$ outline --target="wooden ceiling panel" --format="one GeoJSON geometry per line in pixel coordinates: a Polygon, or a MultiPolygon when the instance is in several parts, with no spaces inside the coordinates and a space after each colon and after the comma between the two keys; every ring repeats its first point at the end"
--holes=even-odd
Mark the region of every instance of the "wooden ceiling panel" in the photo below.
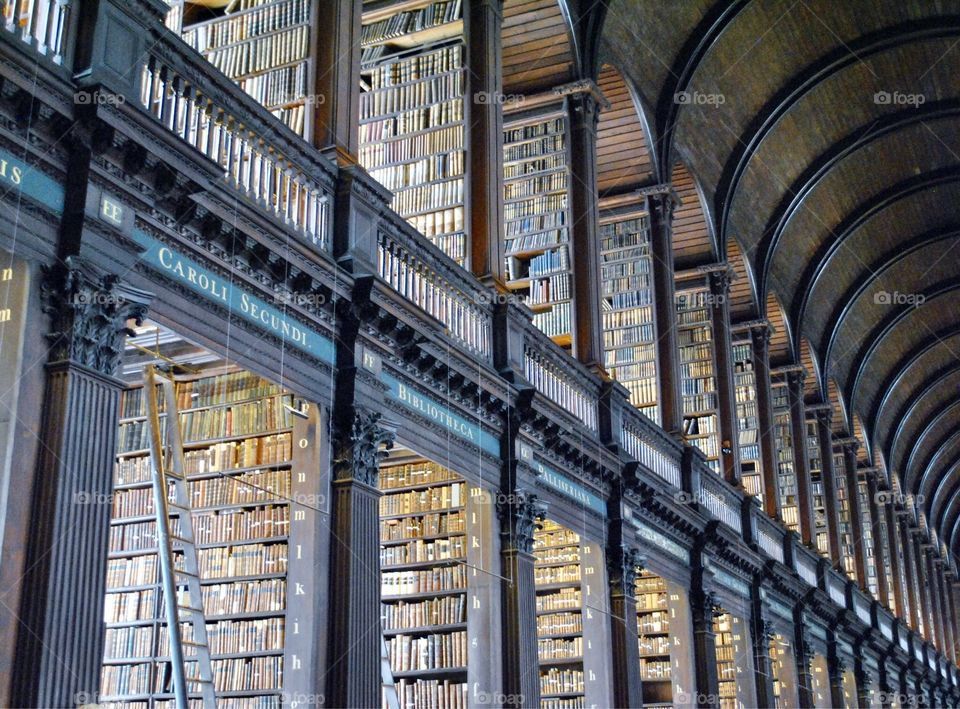
{"type": "Polygon", "coordinates": [[[715,262],[717,257],[698,189],[691,174],[681,163],[674,166],[671,183],[683,203],[675,210],[673,226],[673,239],[675,266],[678,270],[693,266],[715,262]]]}
{"type": "Polygon", "coordinates": [[[804,384],[804,397],[807,404],[821,403],[822,398],[822,393],[820,387],[820,380],[821,372],[818,361],[811,347],[808,339],[804,337],[800,339],[800,363],[806,371],[807,375],[804,384]]]}
{"type": "Polygon", "coordinates": [[[557,0],[506,0],[504,4],[504,15],[502,31],[502,65],[504,93],[534,93],[571,81],[573,58],[571,53],[568,26],[557,0]]]}
{"type": "Polygon", "coordinates": [[[610,105],[609,109],[602,112],[599,119],[597,141],[597,186],[601,196],[608,192],[626,189],[652,183],[655,179],[646,136],[631,93],[621,74],[611,66],[605,65],[600,73],[598,85],[610,105]]]}
{"type": "Polygon", "coordinates": [[[775,294],[770,292],[766,300],[766,315],[773,328],[770,344],[770,357],[771,365],[775,367],[794,363],[790,333],[786,318],[779,301],[775,294]]]}
{"type": "Polygon", "coordinates": [[[751,277],[748,272],[749,266],[744,259],[736,240],[729,240],[727,247],[727,261],[734,270],[734,278],[730,290],[730,316],[733,323],[756,319],[759,315],[759,309],[757,305],[751,277]]]}

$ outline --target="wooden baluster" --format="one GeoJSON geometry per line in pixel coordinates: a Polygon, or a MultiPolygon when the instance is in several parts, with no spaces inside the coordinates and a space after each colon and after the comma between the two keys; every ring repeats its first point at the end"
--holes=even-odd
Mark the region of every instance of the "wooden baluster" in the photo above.
{"type": "Polygon", "coordinates": [[[68,0],[56,0],[54,15],[49,27],[49,37],[48,41],[52,49],[52,59],[57,64],[63,64],[63,59],[62,51],[63,47],[63,33],[66,22],[65,21],[67,12],[69,11],[68,0]]]}
{"type": "Polygon", "coordinates": [[[41,0],[35,5],[32,29],[31,33],[36,42],[36,46],[38,53],[46,55],[49,49],[47,41],[47,29],[49,20],[50,0],[41,0]]]}

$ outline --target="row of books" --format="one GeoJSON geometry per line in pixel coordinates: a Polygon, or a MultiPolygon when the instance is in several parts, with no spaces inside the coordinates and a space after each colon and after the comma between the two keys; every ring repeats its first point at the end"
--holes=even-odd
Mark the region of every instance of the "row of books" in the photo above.
{"type": "Polygon", "coordinates": [[[462,512],[444,513],[427,514],[416,517],[387,520],[381,523],[380,540],[384,542],[413,539],[444,534],[463,533],[466,527],[465,518],[462,512]]]}
{"type": "Polygon", "coordinates": [[[642,656],[660,656],[669,655],[671,650],[671,639],[665,635],[640,638],[639,650],[642,656]]]}
{"type": "Polygon", "coordinates": [[[396,689],[400,706],[405,708],[420,707],[429,707],[437,709],[467,709],[468,705],[469,684],[448,680],[409,680],[405,678],[401,678],[396,681],[396,689]]]}
{"type": "Polygon", "coordinates": [[[619,347],[615,349],[610,349],[605,352],[605,364],[609,367],[639,362],[644,362],[653,361],[656,356],[655,346],[652,344],[645,344],[643,345],[635,345],[627,347],[619,347]]]}
{"type": "Polygon", "coordinates": [[[467,589],[467,580],[466,567],[462,565],[452,565],[412,571],[386,572],[381,573],[381,595],[385,597],[393,597],[425,593],[463,589],[467,589]]]}
{"type": "Polygon", "coordinates": [[[716,406],[716,393],[712,392],[699,394],[685,394],[683,398],[684,411],[694,411],[698,412],[705,411],[713,411],[716,406]]]}
{"type": "Polygon", "coordinates": [[[260,6],[255,10],[238,14],[229,14],[217,19],[196,24],[184,30],[182,36],[185,42],[201,53],[211,49],[219,48],[242,41],[258,38],[262,35],[310,22],[310,7],[309,0],[283,0],[260,6]]]}
{"type": "Polygon", "coordinates": [[[428,105],[415,107],[407,111],[391,114],[383,117],[379,114],[375,115],[376,120],[360,123],[361,140],[365,142],[403,142],[421,132],[437,148],[449,151],[462,147],[462,142],[448,143],[450,136],[463,135],[463,101],[458,98],[428,105]],[[433,138],[434,134],[440,134],[437,138],[433,138]],[[450,146],[444,148],[445,143],[450,146]]]}
{"type": "Polygon", "coordinates": [[[688,325],[709,324],[710,320],[709,312],[705,309],[699,309],[695,310],[686,310],[677,313],[677,323],[680,325],[688,325]]]}
{"type": "Polygon", "coordinates": [[[383,20],[364,25],[361,34],[361,45],[367,45],[377,43],[455,21],[461,18],[462,8],[462,0],[442,0],[421,8],[397,13],[383,20]]]}
{"type": "Polygon", "coordinates": [[[156,557],[151,555],[139,555],[127,558],[112,558],[108,560],[108,566],[106,582],[107,589],[134,586],[148,585],[157,583],[158,573],[157,561],[156,557]]]}
{"type": "Polygon", "coordinates": [[[251,402],[232,405],[228,407],[206,409],[201,411],[187,411],[180,415],[181,427],[186,441],[200,441],[231,436],[256,434],[290,427],[290,415],[288,407],[291,403],[290,397],[271,397],[251,402]]]}
{"type": "MultiPolygon", "coordinates": [[[[616,277],[609,272],[607,267],[603,267],[601,276],[602,280],[601,295],[606,296],[626,291],[642,290],[647,290],[651,288],[652,284],[650,277],[644,274],[640,274],[616,277]]],[[[619,264],[616,270],[627,270],[621,269],[619,264]]]]}
{"type": "Polygon", "coordinates": [[[285,506],[271,506],[212,514],[194,515],[194,529],[197,543],[202,544],[249,540],[279,536],[285,536],[289,530],[289,508],[285,506]]]}
{"type": "Polygon", "coordinates": [[[291,474],[289,469],[281,470],[271,469],[247,472],[235,476],[196,481],[190,481],[189,485],[192,507],[199,508],[222,506],[247,505],[262,502],[272,502],[277,503],[289,501],[291,494],[291,474]]]}
{"type": "Polygon", "coordinates": [[[419,110],[432,104],[462,100],[465,84],[463,72],[449,72],[414,82],[363,93],[360,97],[360,121],[380,120],[393,114],[419,110]]]}
{"type": "Polygon", "coordinates": [[[676,303],[678,311],[699,310],[708,308],[712,300],[709,290],[705,289],[700,289],[676,292],[676,303]]]}
{"type": "MultiPolygon", "coordinates": [[[[503,136],[503,144],[521,143],[528,142],[535,138],[542,138],[547,136],[562,137],[565,130],[565,120],[561,117],[537,121],[520,126],[504,129],[503,136]]],[[[538,143],[543,141],[535,141],[538,143]]]]}
{"type": "Polygon", "coordinates": [[[540,277],[559,272],[569,271],[571,264],[570,265],[569,253],[566,247],[547,251],[529,260],[528,277],[540,277]]]}
{"type": "Polygon", "coordinates": [[[259,613],[282,612],[286,602],[286,579],[278,578],[216,584],[203,587],[203,605],[205,613],[208,618],[217,616],[244,613],[259,613]]]}
{"type": "Polygon", "coordinates": [[[680,362],[705,361],[712,364],[713,349],[711,343],[684,345],[680,350],[680,362]]]}
{"type": "MultiPolygon", "coordinates": [[[[658,611],[656,612],[643,614],[638,620],[638,627],[639,631],[645,634],[664,634],[669,632],[669,615],[667,611],[658,611]]],[[[662,605],[658,602],[657,607],[663,607],[662,605]]],[[[648,608],[644,608],[640,610],[651,610],[648,608]]]]}
{"type": "Polygon", "coordinates": [[[467,635],[463,630],[447,633],[437,633],[419,637],[400,634],[387,639],[387,649],[391,667],[394,672],[402,672],[418,670],[430,670],[444,668],[465,668],[467,663],[467,635]]]}
{"type": "Polygon", "coordinates": [[[580,552],[578,546],[568,546],[570,547],[551,548],[534,550],[536,563],[543,565],[550,565],[574,563],[579,563],[580,559],[580,552]]]}
{"type": "Polygon", "coordinates": [[[212,49],[206,53],[206,59],[225,74],[233,78],[238,79],[306,59],[308,55],[310,28],[305,24],[289,30],[263,36],[231,45],[222,49],[212,49]]]}
{"type": "Polygon", "coordinates": [[[536,608],[537,612],[556,610],[577,609],[581,608],[581,592],[579,588],[573,587],[572,588],[560,589],[545,595],[538,595],[536,598],[536,608]]]}
{"type": "Polygon", "coordinates": [[[458,42],[435,50],[421,52],[409,57],[382,63],[367,72],[367,80],[371,90],[376,90],[429,78],[437,75],[463,69],[464,49],[462,43],[458,42]]]}
{"type": "Polygon", "coordinates": [[[539,156],[509,161],[504,167],[504,180],[510,180],[527,176],[534,176],[540,173],[550,172],[558,170],[566,170],[567,158],[565,151],[561,150],[556,152],[552,152],[539,156]]]}
{"type": "Polygon", "coordinates": [[[541,695],[580,693],[584,692],[584,674],[582,670],[551,667],[548,671],[541,671],[540,682],[541,695]]]}
{"type": "MultiPolygon", "coordinates": [[[[708,459],[716,459],[719,455],[719,446],[715,436],[705,436],[693,439],[692,443],[703,452],[708,459]]],[[[712,469],[716,470],[715,466],[711,466],[712,469]]]]}
{"type": "MultiPolygon", "coordinates": [[[[218,655],[248,653],[262,653],[282,650],[284,646],[285,630],[285,620],[281,617],[244,620],[224,620],[206,623],[206,631],[211,654],[218,655]]],[[[165,625],[160,625],[158,656],[169,656],[169,636],[165,625]]],[[[192,626],[186,624],[185,629],[184,640],[193,641],[192,626]]]]}
{"type": "Polygon", "coordinates": [[[636,597],[636,601],[638,610],[655,610],[667,608],[667,598],[666,593],[660,590],[650,591],[643,591],[638,588],[636,597]]]}
{"type": "Polygon", "coordinates": [[[386,495],[380,499],[380,515],[390,515],[424,512],[430,512],[462,506],[466,501],[466,491],[463,482],[454,484],[431,487],[424,490],[413,490],[396,494],[386,495]]]}
{"type": "MultiPolygon", "coordinates": [[[[704,385],[709,385],[713,380],[713,365],[712,361],[693,361],[681,363],[680,368],[681,376],[691,383],[695,381],[704,385]]],[[[702,389],[691,389],[689,385],[686,393],[692,393],[704,390],[702,389]]]]}
{"type": "MultiPolygon", "coordinates": [[[[378,142],[362,142],[359,151],[359,160],[369,170],[373,170],[394,164],[423,159],[424,155],[438,155],[444,153],[463,150],[463,125],[453,125],[441,127],[406,137],[401,140],[378,140],[378,142]]],[[[364,124],[372,131],[383,123],[364,124]]]]}
{"type": "Polygon", "coordinates": [[[104,646],[104,659],[130,658],[144,658],[154,656],[154,626],[133,626],[131,627],[109,628],[105,631],[104,646]]]}
{"type": "MultiPolygon", "coordinates": [[[[309,83],[309,65],[305,62],[291,66],[283,67],[246,78],[242,86],[245,92],[262,105],[272,109],[303,101],[313,90],[309,83]]],[[[302,110],[302,106],[297,107],[302,110]]]]}
{"type": "Polygon", "coordinates": [[[565,228],[554,228],[564,226],[567,220],[565,212],[560,212],[510,223],[506,224],[506,256],[515,256],[523,252],[554,248],[562,244],[568,243],[567,232],[565,228]]]}
{"type": "Polygon", "coordinates": [[[635,302],[628,305],[624,304],[618,307],[611,304],[611,310],[603,310],[602,315],[602,320],[605,331],[648,325],[652,326],[654,313],[653,312],[652,303],[645,303],[635,302]]]}
{"type": "Polygon", "coordinates": [[[538,639],[538,655],[541,660],[552,660],[575,659],[583,657],[583,641],[581,637],[575,637],[570,639],[558,638],[542,638],[538,639]]]}
{"type": "Polygon", "coordinates": [[[544,584],[550,584],[580,582],[580,564],[573,564],[564,566],[556,566],[541,568],[539,567],[535,568],[535,579],[537,583],[544,584]]]}
{"type": "Polygon", "coordinates": [[[652,660],[645,658],[640,658],[640,674],[641,680],[648,681],[662,681],[671,679],[671,662],[668,660],[652,660]]]}
{"type": "Polygon", "coordinates": [[[413,216],[408,218],[408,222],[443,252],[455,261],[462,262],[465,256],[464,211],[462,205],[413,216]]]}
{"type": "Polygon", "coordinates": [[[155,549],[157,545],[156,523],[152,521],[111,526],[109,541],[111,551],[137,551],[155,549]]]}
{"type": "Polygon", "coordinates": [[[284,573],[287,569],[287,547],[286,543],[274,544],[254,544],[198,549],[198,559],[201,578],[225,578],[241,576],[284,573]]]}
{"type": "MultiPolygon", "coordinates": [[[[686,378],[682,379],[681,384],[681,393],[686,396],[693,396],[699,394],[708,394],[712,395],[716,390],[716,381],[714,377],[710,375],[695,375],[692,373],[688,373],[686,378]]],[[[692,409],[696,412],[704,409],[692,409]]]]}
{"type": "Polygon", "coordinates": [[[634,380],[621,380],[620,369],[612,369],[609,374],[619,381],[628,391],[630,395],[629,399],[631,404],[636,407],[655,406],[658,396],[658,386],[655,378],[650,378],[634,380]]]}
{"type": "Polygon", "coordinates": [[[381,620],[385,630],[397,630],[463,623],[467,621],[466,598],[465,594],[459,594],[413,602],[382,603],[381,608],[381,620]]]}
{"type": "Polygon", "coordinates": [[[577,612],[555,613],[539,615],[537,620],[538,636],[563,635],[569,635],[582,633],[582,615],[578,610],[577,612]]]}
{"type": "Polygon", "coordinates": [[[617,371],[616,378],[626,380],[621,382],[626,386],[629,384],[642,384],[651,387],[650,391],[656,391],[657,382],[656,379],[656,363],[654,359],[643,361],[612,367],[611,369],[617,371]]]}
{"type": "Polygon", "coordinates": [[[152,668],[150,664],[134,664],[130,665],[106,665],[102,668],[100,694],[104,697],[147,694],[151,689],[151,674],[152,668]]]}
{"type": "Polygon", "coordinates": [[[370,175],[390,191],[396,192],[421,184],[461,177],[465,174],[464,153],[458,151],[428,157],[414,162],[395,165],[390,167],[372,171],[370,175]]]}
{"type": "Polygon", "coordinates": [[[649,225],[647,217],[636,217],[613,222],[608,222],[600,225],[600,247],[602,252],[642,246],[645,252],[649,250],[649,225]]]}
{"type": "MultiPolygon", "coordinates": [[[[619,279],[615,282],[624,282],[647,288],[652,285],[649,259],[644,256],[640,258],[622,258],[614,262],[601,262],[601,278],[605,280],[619,279]]],[[[609,255],[604,258],[609,259],[609,255]]]]}
{"type": "Polygon", "coordinates": [[[392,204],[395,211],[403,216],[419,212],[441,210],[463,202],[464,182],[462,178],[453,178],[442,182],[415,186],[395,194],[392,204]]]}
{"type": "Polygon", "coordinates": [[[552,171],[554,172],[541,173],[523,180],[511,180],[504,185],[504,199],[508,201],[551,193],[556,193],[566,191],[568,184],[568,179],[565,171],[552,171]]]}
{"type": "Polygon", "coordinates": [[[504,206],[504,218],[509,221],[546,213],[562,211],[567,208],[568,203],[567,194],[550,194],[546,195],[535,195],[519,201],[509,203],[504,206]]]}
{"type": "Polygon", "coordinates": [[[568,272],[543,278],[531,280],[529,287],[528,302],[532,304],[545,304],[568,300],[572,297],[572,277],[568,272]]]}
{"type": "Polygon", "coordinates": [[[106,594],[104,600],[104,623],[114,623],[150,619],[154,618],[156,613],[157,589],[150,588],[143,590],[106,594]]]}
{"type": "Polygon", "coordinates": [[[403,545],[382,547],[380,557],[382,566],[387,567],[393,565],[460,559],[465,558],[466,548],[466,541],[464,536],[455,536],[447,539],[438,539],[430,541],[416,540],[403,545]]]}
{"type": "Polygon", "coordinates": [[[712,343],[712,334],[709,328],[705,327],[689,328],[678,331],[678,345],[682,347],[697,343],[712,343]]]}

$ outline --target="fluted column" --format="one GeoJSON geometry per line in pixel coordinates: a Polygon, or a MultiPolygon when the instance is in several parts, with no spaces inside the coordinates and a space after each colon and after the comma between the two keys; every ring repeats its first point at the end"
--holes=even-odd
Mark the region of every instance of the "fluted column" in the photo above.
{"type": "Polygon", "coordinates": [[[906,618],[907,614],[902,577],[902,560],[899,552],[898,533],[898,520],[895,511],[891,492],[886,491],[878,495],[878,505],[882,510],[886,523],[886,540],[893,581],[893,592],[896,614],[900,617],[906,618]]]}
{"type": "Polygon", "coordinates": [[[907,587],[906,601],[905,605],[909,613],[907,617],[912,628],[919,633],[920,625],[920,613],[919,606],[920,602],[916,590],[918,584],[916,564],[914,560],[914,549],[910,532],[908,516],[905,514],[897,520],[904,559],[905,572],[907,587]]]}
{"type": "Polygon", "coordinates": [[[815,409],[820,449],[822,472],[822,482],[824,490],[824,502],[830,546],[831,562],[835,568],[843,569],[843,562],[839,530],[839,508],[836,495],[836,475],[833,457],[833,439],[831,422],[832,416],[832,410],[826,405],[815,409]]]}
{"type": "Polygon", "coordinates": [[[814,707],[813,679],[811,667],[814,652],[807,636],[807,631],[804,623],[802,609],[794,610],[794,639],[798,700],[800,707],[814,707]]]}
{"type": "Polygon", "coordinates": [[[885,606],[889,604],[889,592],[886,571],[886,560],[890,558],[887,546],[887,540],[881,532],[881,520],[878,496],[878,484],[876,471],[871,469],[865,472],[867,487],[867,502],[869,509],[871,532],[874,545],[874,560],[876,572],[878,593],[880,602],[885,606]]]}
{"type": "Polygon", "coordinates": [[[871,705],[870,698],[872,682],[874,678],[865,668],[862,660],[858,660],[855,671],[855,676],[857,703],[860,709],[870,709],[871,705]]]}
{"type": "Polygon", "coordinates": [[[732,362],[732,348],[730,326],[729,291],[733,272],[727,267],[709,272],[712,335],[714,340],[717,372],[716,377],[719,419],[720,451],[724,478],[732,484],[739,485],[741,476],[739,460],[739,455],[735,390],[732,362]]]}
{"type": "Polygon", "coordinates": [[[800,367],[793,367],[786,372],[788,399],[790,411],[793,458],[797,490],[797,501],[801,542],[814,548],[816,544],[816,529],[812,488],[807,447],[806,422],[804,400],[804,383],[807,373],[800,367]]]}
{"type": "Polygon", "coordinates": [[[570,120],[570,144],[571,148],[570,183],[571,227],[575,327],[574,336],[574,354],[579,361],[598,372],[603,370],[603,347],[600,302],[600,279],[598,225],[598,199],[596,173],[596,154],[597,128],[601,109],[608,105],[596,85],[589,80],[556,90],[567,94],[570,120]]]}
{"type": "Polygon", "coordinates": [[[714,628],[714,621],[717,605],[713,592],[704,586],[704,572],[702,567],[694,572],[689,597],[693,636],[695,664],[695,688],[698,696],[695,702],[695,706],[714,709],[718,706],[719,681],[716,657],[716,638],[714,628]]]}
{"type": "Polygon", "coordinates": [[[763,484],[763,505],[766,512],[771,518],[778,518],[780,508],[777,457],[769,360],[769,346],[772,330],[768,322],[750,329],[753,363],[756,385],[756,395],[763,484]]]}
{"type": "Polygon", "coordinates": [[[333,413],[334,464],[333,497],[330,543],[330,607],[335,610],[330,616],[326,699],[329,706],[379,706],[381,699],[380,663],[382,630],[379,623],[380,607],[379,490],[379,467],[383,449],[392,447],[394,432],[382,424],[380,414],[352,407],[340,410],[336,406],[333,413]]]}
{"type": "Polygon", "coordinates": [[[546,505],[534,495],[517,488],[510,492],[498,494],[497,507],[501,528],[501,562],[504,579],[502,586],[503,639],[502,646],[504,694],[512,702],[511,706],[539,707],[539,688],[538,656],[533,543],[535,528],[546,515],[546,505]]]}
{"type": "Polygon", "coordinates": [[[773,707],[776,703],[773,684],[774,675],[773,664],[769,649],[773,631],[769,620],[763,616],[762,601],[756,592],[753,602],[753,618],[751,624],[752,643],[754,658],[754,667],[758,706],[765,707],[773,707]]]}
{"type": "Polygon", "coordinates": [[[659,384],[659,398],[662,426],[666,431],[679,437],[682,431],[683,411],[678,340],[672,231],[673,217],[677,199],[672,190],[650,193],[647,198],[649,214],[654,293],[654,301],[657,305],[654,311],[657,339],[656,345],[660,379],[659,384]]]}
{"type": "Polygon", "coordinates": [[[864,539],[862,509],[858,483],[859,473],[857,465],[857,452],[860,443],[854,438],[847,438],[840,442],[843,452],[845,463],[845,473],[847,493],[850,513],[850,525],[855,566],[858,586],[864,591],[868,593],[866,558],[860,542],[864,539]]]}
{"type": "Polygon", "coordinates": [[[97,701],[103,646],[103,603],[109,542],[113,476],[119,401],[123,383],[114,377],[121,359],[128,318],[141,322],[149,295],[124,286],[114,277],[73,256],[67,256],[63,263],[46,271],[42,291],[44,312],[51,317],[49,336],[50,345],[40,430],[36,432],[41,444],[32,498],[29,541],[25,556],[30,562],[24,578],[13,674],[11,703],[15,706],[69,707],[97,701]]]}
{"type": "Polygon", "coordinates": [[[503,249],[503,163],[502,72],[500,59],[502,48],[503,0],[466,0],[464,15],[464,36],[466,45],[468,121],[465,127],[469,171],[468,175],[470,260],[470,271],[488,285],[496,286],[502,283],[504,266],[503,249]]]}
{"type": "Polygon", "coordinates": [[[610,604],[610,615],[613,661],[611,672],[613,678],[614,706],[623,708],[641,706],[642,696],[637,618],[637,605],[634,588],[638,567],[645,563],[638,549],[627,546],[621,542],[616,544],[608,543],[607,552],[610,604]]]}
{"type": "Polygon", "coordinates": [[[846,707],[846,702],[844,696],[844,688],[843,684],[845,671],[848,669],[845,659],[836,654],[836,650],[832,648],[830,657],[828,657],[828,669],[831,699],[831,705],[834,707],[846,707]]]}
{"type": "Polygon", "coordinates": [[[922,615],[924,628],[923,636],[927,641],[935,642],[935,626],[933,620],[930,601],[925,559],[921,538],[922,532],[914,527],[911,531],[911,540],[919,590],[919,604],[922,615]]]}

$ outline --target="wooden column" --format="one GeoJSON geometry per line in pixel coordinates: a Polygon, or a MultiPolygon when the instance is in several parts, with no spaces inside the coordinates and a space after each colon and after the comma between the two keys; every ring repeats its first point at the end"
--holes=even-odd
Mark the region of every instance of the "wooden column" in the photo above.
{"type": "Polygon", "coordinates": [[[791,368],[786,372],[787,388],[791,422],[791,434],[793,442],[793,458],[797,489],[797,501],[801,541],[813,549],[816,545],[816,529],[812,488],[807,447],[806,420],[804,401],[804,381],[806,377],[806,371],[800,366],[791,368]]]}
{"type": "Polygon", "coordinates": [[[855,678],[857,701],[858,707],[862,709],[870,709],[871,705],[870,700],[870,691],[874,678],[867,670],[862,659],[858,658],[855,667],[855,678]]]}
{"type": "Polygon", "coordinates": [[[546,505],[533,495],[515,487],[510,493],[499,493],[497,503],[501,526],[501,562],[504,579],[502,586],[503,635],[501,648],[503,667],[503,690],[507,700],[504,706],[527,707],[539,706],[540,691],[536,615],[536,600],[533,545],[535,527],[546,515],[546,505]]]}
{"type": "MultiPolygon", "coordinates": [[[[333,414],[334,464],[333,497],[330,544],[330,577],[329,604],[334,611],[330,617],[326,704],[330,706],[379,706],[381,699],[380,665],[382,632],[379,621],[380,607],[379,491],[378,487],[381,450],[392,446],[393,432],[380,424],[380,414],[344,404],[337,392],[333,414]]],[[[338,379],[357,376],[348,368],[338,372],[338,379]]]]}
{"type": "Polygon", "coordinates": [[[473,273],[488,285],[496,287],[502,284],[504,264],[503,249],[503,163],[502,72],[500,59],[502,51],[503,0],[466,0],[464,15],[464,35],[466,46],[468,120],[465,127],[465,134],[469,169],[467,174],[470,253],[470,267],[473,273]]]}
{"type": "Polygon", "coordinates": [[[914,552],[912,540],[909,528],[909,521],[906,513],[898,520],[898,524],[902,549],[904,557],[905,573],[907,583],[906,606],[909,612],[909,619],[910,625],[914,631],[919,632],[919,599],[916,592],[917,580],[917,567],[914,561],[914,552]]]}
{"type": "Polygon", "coordinates": [[[598,225],[599,221],[596,170],[597,127],[601,110],[608,105],[593,81],[582,81],[554,90],[566,94],[569,108],[571,153],[570,176],[571,252],[574,294],[574,354],[579,361],[598,372],[603,372],[603,346],[600,304],[600,279],[598,225]]]}
{"type": "Polygon", "coordinates": [[[620,708],[642,706],[642,695],[637,617],[637,602],[635,596],[635,582],[638,569],[644,562],[639,550],[625,543],[623,532],[622,503],[622,488],[625,477],[633,477],[633,469],[626,471],[607,503],[608,515],[607,563],[609,581],[612,658],[613,698],[614,706],[620,708]]]}
{"type": "Polygon", "coordinates": [[[857,585],[867,593],[867,576],[865,555],[859,543],[863,538],[862,509],[858,485],[859,473],[857,465],[857,452],[859,445],[857,439],[850,437],[839,442],[842,447],[845,463],[845,475],[850,514],[850,526],[853,543],[855,567],[857,576],[857,585]]]}
{"type": "Polygon", "coordinates": [[[887,537],[886,541],[893,579],[893,591],[896,615],[903,618],[907,617],[905,598],[905,592],[902,579],[902,560],[899,552],[898,533],[898,521],[894,509],[892,493],[885,491],[878,496],[878,507],[881,507],[886,523],[887,537]]]}
{"type": "Polygon", "coordinates": [[[657,305],[654,310],[657,340],[656,344],[659,373],[659,399],[662,428],[677,437],[682,436],[683,408],[678,345],[672,229],[673,216],[677,201],[674,193],[668,188],[663,191],[650,193],[647,197],[649,216],[654,292],[654,301],[657,305]]]}
{"type": "Polygon", "coordinates": [[[889,605],[889,592],[886,571],[887,561],[890,557],[887,546],[887,541],[881,533],[881,519],[879,505],[877,471],[869,468],[865,473],[867,485],[867,503],[869,507],[872,539],[874,544],[874,554],[879,600],[885,606],[889,605]]]}
{"type": "Polygon", "coordinates": [[[926,568],[925,557],[921,537],[922,532],[915,528],[910,531],[919,589],[919,604],[923,619],[924,631],[923,635],[926,640],[933,642],[935,638],[935,626],[933,621],[926,568]]]}
{"type": "Polygon", "coordinates": [[[938,616],[938,625],[940,632],[940,642],[938,649],[945,655],[949,655],[949,650],[952,646],[949,612],[944,600],[943,589],[943,571],[944,563],[937,553],[932,553],[931,558],[932,580],[932,592],[936,601],[938,616]]]}
{"type": "Polygon", "coordinates": [[[947,577],[949,573],[948,561],[942,560],[940,566],[940,572],[938,576],[938,590],[943,617],[943,622],[945,634],[945,644],[941,649],[945,657],[952,662],[954,657],[954,649],[956,642],[953,610],[948,600],[947,585],[947,577]]]}
{"type": "Polygon", "coordinates": [[[828,669],[831,700],[832,707],[846,707],[846,702],[844,696],[843,678],[847,668],[846,661],[837,654],[834,643],[831,643],[831,648],[828,659],[828,669]]]}
{"type": "Polygon", "coordinates": [[[952,628],[953,640],[953,644],[949,651],[948,656],[954,663],[960,663],[960,618],[958,618],[957,612],[959,608],[957,600],[957,589],[958,579],[951,574],[947,578],[944,590],[952,628]]]}
{"type": "Polygon", "coordinates": [[[732,361],[732,346],[730,329],[729,292],[732,275],[731,269],[725,265],[721,269],[709,271],[712,336],[714,340],[716,361],[716,375],[719,421],[719,439],[723,474],[725,479],[733,485],[739,485],[741,477],[740,471],[735,390],[732,361]]]}
{"type": "Polygon", "coordinates": [[[923,556],[927,578],[926,584],[933,629],[931,636],[931,643],[938,648],[944,647],[944,633],[939,598],[937,591],[937,575],[933,549],[924,544],[923,556]]]}
{"type": "Polygon", "coordinates": [[[765,512],[772,518],[778,518],[780,508],[777,459],[769,360],[769,346],[772,330],[768,322],[754,326],[750,329],[753,364],[756,383],[756,395],[763,484],[763,504],[765,512]]]}
{"type": "Polygon", "coordinates": [[[124,384],[114,377],[120,362],[127,319],[143,320],[149,295],[123,286],[115,276],[107,275],[74,256],[67,256],[62,264],[47,270],[42,288],[44,311],[51,316],[50,344],[40,430],[35,435],[42,442],[32,495],[29,540],[26,555],[29,565],[25,573],[13,672],[11,704],[15,706],[69,707],[97,702],[103,647],[103,604],[110,533],[113,476],[120,394],[124,384]]]}
{"type": "Polygon", "coordinates": [[[360,45],[362,3],[351,0],[325,0],[314,4],[317,15],[315,26],[315,64],[314,96],[310,97],[314,107],[313,144],[320,149],[329,149],[338,153],[347,161],[356,161],[359,147],[360,45]]]}
{"type": "Polygon", "coordinates": [[[835,568],[842,569],[843,565],[839,531],[839,509],[836,496],[836,476],[833,457],[833,439],[831,422],[832,416],[832,409],[825,404],[812,409],[816,418],[822,470],[821,474],[824,491],[824,502],[830,548],[831,562],[835,568]]]}

